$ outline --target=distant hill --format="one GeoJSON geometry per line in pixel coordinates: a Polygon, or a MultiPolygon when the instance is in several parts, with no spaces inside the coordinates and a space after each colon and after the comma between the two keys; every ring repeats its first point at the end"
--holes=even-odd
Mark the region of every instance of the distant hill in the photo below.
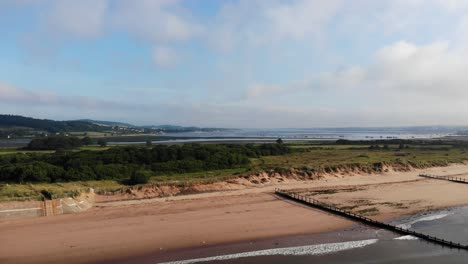
{"type": "Polygon", "coordinates": [[[192,126],[188,127],[173,125],[152,125],[148,126],[142,126],[142,128],[151,129],[157,130],[165,132],[192,132],[199,131],[208,132],[225,130],[227,129],[221,128],[205,128],[192,126]]]}
{"type": "Polygon", "coordinates": [[[67,132],[74,132],[97,131],[101,131],[108,130],[108,128],[95,124],[89,122],[81,121],[57,121],[45,119],[36,119],[34,118],[15,115],[0,115],[0,129],[7,130],[29,130],[42,131],[50,133],[67,132]]]}
{"type": "Polygon", "coordinates": [[[154,132],[160,131],[167,132],[185,132],[202,131],[206,131],[225,130],[221,128],[205,128],[193,126],[188,127],[175,125],[147,125],[141,126],[133,125],[128,123],[111,121],[107,121],[87,119],[74,120],[76,121],[88,122],[94,124],[105,126],[116,127],[125,127],[137,129],[141,129],[150,130],[149,132],[153,131],[154,132]]]}
{"type": "Polygon", "coordinates": [[[223,130],[224,129],[212,128],[188,127],[170,125],[150,126],[136,126],[131,124],[120,122],[85,119],[65,121],[57,121],[45,119],[39,119],[15,115],[0,115],[0,138],[21,137],[28,137],[41,136],[43,132],[53,134],[58,133],[81,132],[109,132],[116,135],[131,134],[151,134],[204,131],[206,132],[223,130]]]}
{"type": "Polygon", "coordinates": [[[109,121],[96,120],[88,119],[80,119],[78,120],[73,120],[76,121],[87,122],[89,123],[106,126],[111,126],[128,127],[137,127],[134,125],[130,124],[121,122],[109,121]]]}

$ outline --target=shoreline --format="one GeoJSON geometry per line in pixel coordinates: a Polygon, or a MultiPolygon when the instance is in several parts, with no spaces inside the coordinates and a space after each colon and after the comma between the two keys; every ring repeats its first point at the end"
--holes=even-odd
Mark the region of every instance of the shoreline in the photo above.
{"type": "Polygon", "coordinates": [[[179,261],[190,259],[216,256],[263,250],[269,249],[295,247],[307,245],[312,241],[316,244],[336,243],[349,241],[370,239],[371,234],[367,228],[352,224],[346,228],[341,228],[328,232],[297,235],[288,235],[261,239],[222,243],[214,245],[184,248],[171,250],[163,254],[151,253],[140,256],[135,256],[125,259],[118,259],[98,261],[92,264],[108,264],[113,263],[118,264],[145,263],[161,263],[179,261]],[[366,231],[366,235],[357,232],[356,229],[362,230],[366,231]]]}
{"type": "Polygon", "coordinates": [[[405,172],[390,172],[382,174],[366,175],[359,174],[353,175],[332,176],[310,181],[298,181],[237,190],[205,193],[167,198],[142,202],[114,202],[105,206],[98,206],[79,214],[0,222],[0,233],[8,243],[0,248],[0,263],[126,263],[117,261],[134,260],[149,256],[151,263],[155,263],[155,256],[161,257],[185,250],[214,247],[225,245],[252,243],[256,245],[273,241],[287,241],[302,236],[313,238],[355,226],[354,222],[305,206],[276,197],[270,193],[276,187],[295,189],[314,190],[317,198],[344,205],[353,205],[354,200],[360,202],[364,209],[374,207],[380,211],[370,218],[387,221],[407,215],[466,205],[468,200],[468,193],[465,185],[429,179],[421,179],[417,174],[423,171],[440,174],[468,173],[468,164],[459,164],[450,166],[405,172]],[[395,200],[405,203],[395,207],[395,200]],[[369,205],[362,205],[362,201],[368,201],[369,205]],[[336,192],[327,191],[332,189],[336,192]]]}
{"type": "MultiPolygon", "coordinates": [[[[308,234],[278,236],[254,240],[250,240],[220,243],[214,245],[202,246],[174,249],[163,253],[159,252],[149,253],[138,256],[133,256],[128,258],[104,260],[93,262],[91,264],[128,264],[137,263],[141,264],[170,263],[194,259],[216,257],[220,256],[274,249],[292,248],[306,246],[314,246],[333,243],[342,243],[355,242],[375,239],[379,240],[386,239],[396,239],[403,236],[390,231],[373,227],[357,222],[351,222],[349,226],[338,228],[334,230],[308,234]]],[[[428,215],[436,215],[445,211],[452,211],[463,208],[468,208],[468,203],[464,205],[449,206],[450,207],[418,212],[386,219],[385,222],[396,222],[400,224],[416,219],[420,219],[428,215]]]]}

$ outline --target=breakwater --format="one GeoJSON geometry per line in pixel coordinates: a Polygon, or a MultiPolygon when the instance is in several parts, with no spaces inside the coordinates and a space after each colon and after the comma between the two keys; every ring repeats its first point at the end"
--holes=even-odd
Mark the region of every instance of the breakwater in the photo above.
{"type": "Polygon", "coordinates": [[[361,215],[354,213],[350,211],[341,209],[335,206],[330,204],[324,203],[315,199],[292,192],[279,189],[275,189],[275,194],[288,199],[319,209],[323,211],[347,218],[351,220],[365,224],[371,226],[388,230],[397,233],[404,235],[409,235],[420,238],[427,241],[443,246],[452,248],[468,250],[468,245],[464,245],[443,239],[400,227],[390,224],[382,222],[377,221],[361,215]]]}

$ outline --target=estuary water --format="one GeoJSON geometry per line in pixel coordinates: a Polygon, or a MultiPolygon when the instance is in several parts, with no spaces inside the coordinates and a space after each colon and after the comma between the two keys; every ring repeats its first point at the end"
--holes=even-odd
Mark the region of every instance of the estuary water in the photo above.
{"type": "MultiPolygon", "coordinates": [[[[281,129],[240,129],[224,130],[209,132],[196,131],[191,132],[164,133],[163,136],[174,137],[173,139],[164,139],[154,140],[152,144],[198,143],[238,143],[247,142],[252,143],[273,142],[279,138],[287,142],[302,141],[335,141],[339,139],[356,140],[404,139],[423,139],[440,138],[454,135],[466,128],[460,127],[392,127],[388,128],[323,128],[281,129]]],[[[107,142],[110,144],[120,145],[137,144],[145,144],[146,142],[140,141],[124,142],[120,141],[118,142],[107,142]]]]}
{"type": "Polygon", "coordinates": [[[305,128],[297,129],[293,128],[285,129],[243,129],[227,130],[211,132],[190,132],[168,133],[167,136],[192,137],[201,137],[205,138],[216,137],[220,138],[225,137],[269,138],[298,139],[332,140],[341,139],[359,140],[372,139],[387,139],[398,138],[402,139],[421,138],[429,138],[442,137],[454,134],[463,128],[455,127],[390,127],[386,128],[305,128]]]}
{"type": "MultiPolygon", "coordinates": [[[[229,264],[252,263],[261,264],[272,263],[276,264],[285,263],[299,264],[322,263],[410,263],[468,263],[468,251],[448,248],[409,236],[401,236],[388,231],[360,226],[354,229],[339,233],[344,241],[328,243],[311,243],[307,245],[302,245],[286,247],[276,247],[251,251],[179,260],[165,263],[178,264],[203,263],[218,263],[229,264]]],[[[468,207],[460,207],[442,211],[402,218],[391,222],[403,227],[462,244],[468,245],[468,207]]]]}

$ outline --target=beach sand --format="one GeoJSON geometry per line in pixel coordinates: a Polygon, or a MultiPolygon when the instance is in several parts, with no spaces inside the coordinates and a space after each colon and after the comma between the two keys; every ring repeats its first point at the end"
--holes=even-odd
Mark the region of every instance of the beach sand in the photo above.
{"type": "MultiPolygon", "coordinates": [[[[289,201],[278,198],[273,193],[274,188],[313,190],[348,189],[348,191],[324,192],[313,197],[342,205],[356,206],[356,203],[363,203],[354,210],[376,209],[367,211],[376,219],[383,220],[421,211],[468,204],[468,185],[423,178],[416,176],[423,170],[414,170],[407,172],[396,172],[392,171],[375,175],[331,175],[315,181],[291,181],[287,183],[252,186],[235,190],[134,201],[102,203],[86,212],[78,214],[0,222],[0,236],[3,242],[0,248],[0,263],[92,263],[135,258],[139,256],[160,255],[179,249],[208,246],[246,241],[255,241],[269,238],[323,233],[352,226],[353,222],[289,201]]],[[[468,174],[468,165],[460,164],[446,167],[428,169],[423,172],[441,175],[468,174]]]]}

